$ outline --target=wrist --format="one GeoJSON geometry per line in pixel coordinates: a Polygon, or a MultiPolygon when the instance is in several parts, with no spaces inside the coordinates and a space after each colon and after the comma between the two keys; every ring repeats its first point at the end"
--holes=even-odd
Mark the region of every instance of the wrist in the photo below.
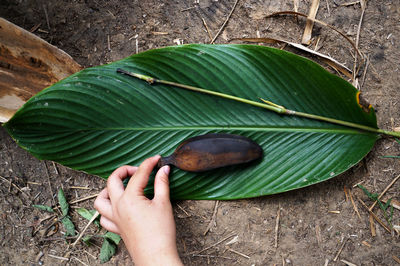
{"type": "Polygon", "coordinates": [[[134,261],[135,265],[144,266],[162,265],[165,266],[181,266],[183,265],[177,251],[170,251],[172,252],[168,252],[153,254],[147,254],[149,255],[142,254],[135,256],[134,254],[132,257],[134,261]]]}

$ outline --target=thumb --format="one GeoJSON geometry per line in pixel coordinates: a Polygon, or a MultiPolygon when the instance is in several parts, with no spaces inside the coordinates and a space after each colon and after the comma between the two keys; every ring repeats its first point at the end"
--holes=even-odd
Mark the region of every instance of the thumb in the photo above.
{"type": "Polygon", "coordinates": [[[157,201],[161,200],[164,201],[164,200],[169,201],[169,195],[170,191],[169,186],[169,178],[170,166],[166,165],[166,166],[161,167],[158,171],[155,178],[154,189],[154,199],[157,201]]]}

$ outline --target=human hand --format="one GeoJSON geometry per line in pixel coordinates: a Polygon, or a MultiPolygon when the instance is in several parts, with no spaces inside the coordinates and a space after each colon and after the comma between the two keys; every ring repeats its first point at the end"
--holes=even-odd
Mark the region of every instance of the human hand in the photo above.
{"type": "Polygon", "coordinates": [[[115,233],[120,234],[126,246],[136,265],[182,265],[178,255],[176,244],[176,228],[169,196],[169,184],[168,177],[170,169],[168,165],[159,169],[155,177],[154,190],[154,198],[151,200],[144,195],[144,189],[148,182],[150,173],[160,159],[159,155],[146,159],[139,167],[127,166],[123,166],[115,170],[108,179],[106,188],[101,191],[94,204],[94,206],[101,215],[100,223],[107,230],[115,233]],[[132,176],[125,190],[123,185],[122,180],[130,176],[132,176]]]}

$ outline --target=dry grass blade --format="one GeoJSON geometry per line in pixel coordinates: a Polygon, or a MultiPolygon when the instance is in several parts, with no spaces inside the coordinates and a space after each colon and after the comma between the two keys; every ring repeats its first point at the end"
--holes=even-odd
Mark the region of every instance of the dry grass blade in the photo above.
{"type": "Polygon", "coordinates": [[[350,200],[353,206],[353,208],[360,220],[361,222],[362,220],[362,219],[357,207],[353,199],[351,192],[351,190],[347,191],[349,192],[350,200]]]}
{"type": "Polygon", "coordinates": [[[280,213],[280,205],[278,208],[276,221],[275,230],[275,238],[274,247],[276,248],[278,247],[278,243],[279,229],[280,213]]]}
{"type": "Polygon", "coordinates": [[[286,44],[300,50],[311,54],[312,55],[316,56],[321,59],[330,66],[337,70],[344,75],[349,78],[353,77],[352,71],[348,68],[336,60],[331,57],[321,53],[315,51],[301,44],[296,43],[287,41],[285,40],[270,38],[238,38],[236,39],[231,39],[234,40],[238,40],[248,42],[260,43],[277,44],[286,44]]]}
{"type": "Polygon", "coordinates": [[[216,246],[221,243],[229,239],[230,238],[234,237],[237,235],[235,234],[231,234],[227,236],[213,244],[199,251],[195,251],[188,254],[186,255],[197,255],[211,248],[216,246]]]}
{"type": "Polygon", "coordinates": [[[305,30],[304,30],[301,43],[304,44],[309,45],[311,40],[312,35],[312,31],[314,23],[313,19],[314,20],[315,19],[319,6],[320,0],[313,0],[311,4],[311,5],[307,19],[305,30]]]}
{"type": "Polygon", "coordinates": [[[231,252],[241,256],[247,259],[251,259],[250,258],[249,256],[237,251],[230,248],[226,249],[231,252]]]}
{"type": "Polygon", "coordinates": [[[346,260],[342,259],[341,262],[342,262],[349,266],[357,266],[357,265],[346,260]]]}
{"type": "Polygon", "coordinates": [[[369,210],[368,206],[360,199],[358,197],[357,199],[361,204],[370,214],[384,229],[390,233],[391,233],[391,230],[383,223],[381,219],[378,219],[380,218],[376,216],[376,214],[369,210]]]}
{"type": "MultiPolygon", "coordinates": [[[[360,52],[355,44],[352,40],[339,30],[333,26],[330,25],[322,21],[315,19],[313,19],[309,18],[311,20],[315,23],[321,24],[322,25],[328,27],[336,32],[346,39],[353,47],[360,56],[362,56],[361,52],[360,52]]],[[[265,17],[267,18],[272,17],[280,15],[291,15],[300,16],[308,18],[308,17],[308,16],[304,14],[299,12],[289,11],[282,11],[278,12],[275,12],[265,17]]]]}
{"type": "Polygon", "coordinates": [[[345,240],[344,241],[338,251],[334,259],[332,260],[335,262],[337,261],[348,240],[348,238],[345,240]]]}

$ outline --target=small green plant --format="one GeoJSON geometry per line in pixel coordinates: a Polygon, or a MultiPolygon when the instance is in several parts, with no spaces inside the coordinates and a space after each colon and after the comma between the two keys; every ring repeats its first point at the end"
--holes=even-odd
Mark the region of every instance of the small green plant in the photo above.
{"type": "MultiPolygon", "coordinates": [[[[101,263],[104,263],[110,260],[112,256],[116,253],[117,249],[117,245],[118,245],[121,239],[122,238],[118,235],[114,233],[110,232],[107,231],[107,232],[100,236],[103,238],[103,243],[100,251],[100,255],[99,255],[101,263]]],[[[80,208],[76,210],[81,216],[89,221],[90,221],[93,216],[97,212],[94,210],[88,210],[84,208],[80,208]]],[[[86,245],[90,245],[91,243],[91,239],[95,236],[87,235],[86,236],[82,238],[82,240],[86,245]]],[[[93,223],[99,228],[101,228],[101,226],[99,220],[100,216],[96,219],[95,219],[93,223]]]]}
{"type": "MultiPolygon", "coordinates": [[[[382,158],[395,158],[400,159],[400,156],[389,155],[387,156],[382,156],[382,158]]],[[[395,139],[398,144],[400,144],[400,139],[396,139],[398,138],[395,139]]]]}
{"type": "MultiPolygon", "coordinates": [[[[62,188],[60,188],[57,194],[58,203],[59,203],[61,211],[62,216],[58,218],[62,223],[66,231],[65,236],[76,236],[75,227],[71,219],[68,214],[69,210],[69,205],[65,196],[64,192],[62,188]]],[[[49,213],[54,213],[54,211],[52,207],[45,205],[32,205],[33,207],[38,209],[42,211],[51,212],[49,213]]]]}
{"type": "MultiPolygon", "coordinates": [[[[99,237],[103,239],[103,241],[99,257],[102,264],[110,260],[117,250],[117,246],[121,240],[120,236],[114,233],[108,231],[103,234],[99,236],[95,235],[87,235],[82,238],[82,240],[87,246],[91,245],[91,240],[95,237],[99,237]]],[[[62,216],[58,218],[62,223],[64,227],[66,232],[64,237],[71,236],[75,236],[76,234],[75,227],[71,219],[68,214],[69,210],[69,205],[62,188],[60,188],[57,195],[58,202],[60,206],[62,216]]],[[[78,208],[77,211],[79,215],[88,220],[90,220],[96,212],[95,210],[88,210],[84,208],[78,208]]],[[[34,208],[51,213],[54,213],[54,209],[50,206],[44,205],[32,205],[34,208]]],[[[101,226],[99,220],[100,216],[92,222],[101,230],[101,226]]]]}
{"type": "Polygon", "coordinates": [[[388,223],[391,228],[392,228],[392,223],[391,223],[393,215],[393,211],[394,209],[392,203],[391,205],[391,201],[392,199],[387,200],[386,203],[383,203],[379,198],[379,194],[369,192],[366,188],[359,184],[358,187],[363,190],[363,191],[368,197],[370,199],[377,202],[378,205],[382,211],[385,219],[388,223]]]}

